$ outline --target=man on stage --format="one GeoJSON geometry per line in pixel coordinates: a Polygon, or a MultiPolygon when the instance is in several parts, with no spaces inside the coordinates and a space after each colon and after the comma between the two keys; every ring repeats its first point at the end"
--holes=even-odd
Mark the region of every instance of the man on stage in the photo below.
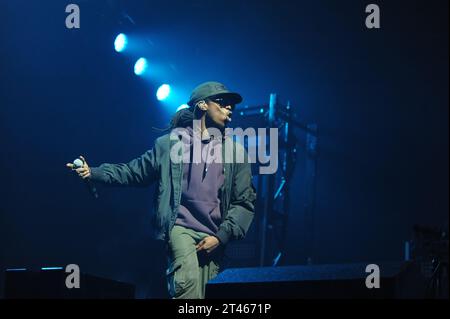
{"type": "Polygon", "coordinates": [[[109,185],[144,186],[157,182],[156,197],[153,222],[158,238],[166,241],[169,263],[167,271],[168,289],[172,298],[204,298],[206,282],[218,274],[225,246],[229,241],[243,239],[253,219],[256,194],[252,183],[251,166],[243,146],[235,142],[225,134],[226,123],[230,122],[234,106],[242,101],[241,95],[229,91],[223,84],[216,82],[207,82],[200,85],[193,90],[188,103],[190,108],[177,112],[171,122],[172,134],[163,135],[157,139],[153,148],[129,163],[117,164],[102,164],[97,167],[90,167],[84,158],[80,157],[83,162],[82,167],[77,168],[71,163],[66,164],[70,169],[74,169],[81,178],[109,185]],[[180,161],[174,159],[174,147],[182,143],[183,154],[189,154],[180,161]],[[231,161],[226,160],[225,149],[231,149],[234,155],[231,161]],[[187,139],[173,133],[175,128],[182,129],[187,139]],[[238,162],[237,158],[245,158],[244,162],[238,162]]]}

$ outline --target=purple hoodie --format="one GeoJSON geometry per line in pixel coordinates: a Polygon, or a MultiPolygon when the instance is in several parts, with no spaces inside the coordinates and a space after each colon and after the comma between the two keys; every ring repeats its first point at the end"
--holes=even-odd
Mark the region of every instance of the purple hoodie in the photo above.
{"type": "MultiPolygon", "coordinates": [[[[220,201],[218,193],[224,182],[223,163],[206,163],[202,159],[201,163],[195,163],[191,160],[191,163],[183,163],[182,195],[177,218],[175,224],[201,232],[207,233],[213,235],[216,233],[221,222],[220,201]]],[[[202,139],[201,146],[203,152],[206,147],[211,155],[213,151],[220,149],[222,141],[219,139],[211,139],[202,139]]],[[[188,127],[189,132],[192,138],[193,134],[192,128],[188,127]]],[[[191,158],[193,148],[191,143],[191,158]]]]}

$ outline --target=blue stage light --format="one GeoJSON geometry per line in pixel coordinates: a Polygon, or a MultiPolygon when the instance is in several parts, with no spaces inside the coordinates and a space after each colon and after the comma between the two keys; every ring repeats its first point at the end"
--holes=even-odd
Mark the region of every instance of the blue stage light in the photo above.
{"type": "Polygon", "coordinates": [[[43,267],[40,269],[44,271],[49,270],[61,270],[64,268],[62,267],[43,267]]]}
{"type": "Polygon", "coordinates": [[[10,269],[6,269],[7,272],[24,271],[28,270],[25,268],[12,268],[10,269]]]}
{"type": "Polygon", "coordinates": [[[114,47],[117,52],[121,52],[125,50],[126,46],[127,46],[128,40],[126,35],[122,33],[120,33],[115,39],[114,43],[114,47]]]}
{"type": "Polygon", "coordinates": [[[146,70],[148,66],[148,63],[146,59],[144,58],[139,58],[136,62],[134,66],[134,73],[137,75],[142,75],[146,70]]]}
{"type": "Polygon", "coordinates": [[[183,104],[179,106],[176,110],[176,112],[180,111],[180,110],[189,108],[189,105],[185,104],[183,104]]]}
{"type": "Polygon", "coordinates": [[[170,94],[170,85],[166,84],[162,84],[158,89],[156,95],[158,100],[161,101],[165,100],[170,94]]]}

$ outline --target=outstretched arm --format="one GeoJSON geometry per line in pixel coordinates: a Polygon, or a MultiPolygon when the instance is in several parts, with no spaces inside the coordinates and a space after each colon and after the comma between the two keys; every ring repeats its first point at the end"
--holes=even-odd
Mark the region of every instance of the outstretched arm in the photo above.
{"type": "MultiPolygon", "coordinates": [[[[151,183],[157,179],[159,168],[155,147],[137,158],[127,163],[112,164],[106,163],[102,164],[98,167],[90,167],[82,156],[79,157],[83,160],[84,164],[81,168],[75,170],[82,179],[89,178],[93,181],[109,185],[124,186],[144,186],[151,183]]],[[[67,162],[66,166],[73,169],[73,164],[67,162]]]]}

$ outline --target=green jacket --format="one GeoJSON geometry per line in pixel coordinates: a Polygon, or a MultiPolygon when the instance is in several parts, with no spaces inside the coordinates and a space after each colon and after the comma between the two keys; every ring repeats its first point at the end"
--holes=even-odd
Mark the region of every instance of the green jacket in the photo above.
{"type": "MultiPolygon", "coordinates": [[[[180,140],[176,137],[167,134],[158,138],[153,149],[149,150],[139,157],[127,163],[117,164],[103,164],[98,167],[91,167],[91,177],[93,181],[109,185],[134,186],[147,186],[155,182],[159,183],[155,189],[155,207],[152,222],[156,231],[156,239],[167,240],[167,235],[173,227],[178,213],[182,192],[182,183],[183,163],[176,163],[171,161],[170,154],[171,147],[180,140]]],[[[229,163],[224,162],[224,183],[219,192],[222,220],[216,235],[222,244],[226,244],[231,240],[242,239],[248,230],[254,216],[256,194],[252,184],[251,165],[247,160],[243,163],[237,163],[233,161],[229,163]]],[[[239,153],[243,153],[246,159],[246,152],[243,146],[233,141],[229,138],[237,158],[239,153]]],[[[225,146],[221,148],[223,154],[225,146]]]]}

